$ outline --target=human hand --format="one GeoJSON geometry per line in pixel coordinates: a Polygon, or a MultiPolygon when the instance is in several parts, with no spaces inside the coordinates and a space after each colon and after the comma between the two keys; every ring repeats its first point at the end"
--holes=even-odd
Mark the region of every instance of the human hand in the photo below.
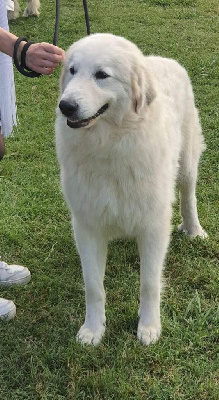
{"type": "Polygon", "coordinates": [[[31,44],[26,53],[26,58],[25,60],[27,67],[34,71],[44,75],[49,75],[53,73],[55,68],[59,65],[60,62],[64,61],[65,55],[65,51],[58,47],[48,43],[43,42],[41,43],[37,43],[31,44]]]}

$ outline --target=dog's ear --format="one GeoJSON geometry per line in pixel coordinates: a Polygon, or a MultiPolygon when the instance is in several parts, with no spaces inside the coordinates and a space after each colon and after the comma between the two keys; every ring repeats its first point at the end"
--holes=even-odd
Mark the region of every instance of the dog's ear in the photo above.
{"type": "Polygon", "coordinates": [[[144,65],[137,66],[137,67],[132,77],[132,85],[133,99],[133,103],[134,109],[137,114],[139,114],[144,107],[145,105],[149,105],[153,100],[156,96],[156,92],[152,78],[146,69],[144,65]]]}

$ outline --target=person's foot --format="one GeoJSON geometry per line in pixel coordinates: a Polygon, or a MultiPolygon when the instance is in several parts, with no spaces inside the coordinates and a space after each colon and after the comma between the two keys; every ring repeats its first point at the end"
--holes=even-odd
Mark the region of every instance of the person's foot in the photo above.
{"type": "Polygon", "coordinates": [[[17,285],[24,285],[28,283],[30,281],[31,277],[30,271],[25,267],[17,265],[9,265],[6,263],[2,261],[0,261],[0,285],[12,285],[16,284],[17,285]]]}
{"type": "Polygon", "coordinates": [[[16,312],[16,307],[14,303],[10,300],[7,300],[3,298],[0,298],[0,318],[5,320],[9,320],[13,318],[15,316],[16,312]]]}

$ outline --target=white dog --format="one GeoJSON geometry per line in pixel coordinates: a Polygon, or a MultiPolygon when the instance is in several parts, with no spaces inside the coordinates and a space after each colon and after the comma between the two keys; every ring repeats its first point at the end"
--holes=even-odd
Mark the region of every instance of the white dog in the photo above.
{"type": "Polygon", "coordinates": [[[191,85],[186,71],[175,61],[153,56],[145,57],[137,47],[126,39],[109,34],[95,34],[77,41],[68,49],[61,77],[61,93],[57,110],[56,133],[57,154],[60,163],[62,188],[72,213],[72,220],[76,243],[82,263],[86,295],[86,314],[85,321],[78,333],[78,339],[83,343],[98,344],[105,330],[105,295],[103,283],[107,253],[107,243],[111,238],[126,237],[136,238],[140,255],[140,297],[139,320],[137,335],[141,342],[146,345],[157,340],[161,333],[160,309],[161,275],[171,230],[171,207],[174,200],[174,188],[177,176],[180,185],[182,223],[178,228],[191,236],[207,237],[200,224],[197,213],[195,191],[198,163],[204,144],[191,85]]]}
{"type": "MultiPolygon", "coordinates": [[[[26,8],[25,9],[23,14],[25,17],[34,16],[39,17],[39,14],[40,0],[27,0],[26,8]]],[[[15,19],[19,17],[19,14],[20,8],[18,0],[7,0],[8,19],[10,20],[15,19]]]]}

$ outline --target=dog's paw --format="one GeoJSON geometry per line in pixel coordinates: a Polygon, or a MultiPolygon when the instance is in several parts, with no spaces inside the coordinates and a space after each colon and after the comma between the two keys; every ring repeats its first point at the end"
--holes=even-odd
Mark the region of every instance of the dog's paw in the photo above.
{"type": "Polygon", "coordinates": [[[105,324],[101,324],[98,328],[99,329],[91,329],[85,325],[82,325],[76,337],[77,341],[83,344],[91,344],[95,346],[98,345],[101,340],[103,335],[104,335],[105,329],[105,324]]]}
{"type": "Polygon", "coordinates": [[[186,228],[182,222],[179,226],[178,224],[178,231],[186,234],[192,238],[199,237],[201,237],[203,239],[207,238],[208,236],[207,234],[201,226],[202,225],[195,226],[189,229],[186,228]]]}
{"type": "Polygon", "coordinates": [[[142,344],[147,346],[154,343],[159,339],[161,332],[161,326],[143,325],[139,323],[138,327],[137,336],[140,341],[142,344]]]}
{"type": "Polygon", "coordinates": [[[33,11],[28,9],[28,7],[24,10],[23,15],[25,17],[39,17],[39,11],[37,10],[33,10],[33,11]]]}

